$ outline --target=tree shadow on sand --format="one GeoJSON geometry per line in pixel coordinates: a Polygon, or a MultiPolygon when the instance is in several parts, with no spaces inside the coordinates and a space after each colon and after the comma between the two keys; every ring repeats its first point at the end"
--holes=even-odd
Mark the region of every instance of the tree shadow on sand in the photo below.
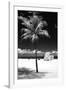
{"type": "Polygon", "coordinates": [[[37,73],[33,70],[28,69],[30,68],[19,68],[18,71],[18,79],[39,79],[45,77],[46,74],[48,74],[48,72],[39,72],[37,73]]]}

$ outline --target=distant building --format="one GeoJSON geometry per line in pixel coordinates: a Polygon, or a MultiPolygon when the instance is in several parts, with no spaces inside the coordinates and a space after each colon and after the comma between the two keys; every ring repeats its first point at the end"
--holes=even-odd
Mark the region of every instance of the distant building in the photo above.
{"type": "Polygon", "coordinates": [[[46,52],[45,55],[44,60],[47,61],[53,60],[58,58],[58,55],[57,51],[53,51],[51,52],[46,52]]]}

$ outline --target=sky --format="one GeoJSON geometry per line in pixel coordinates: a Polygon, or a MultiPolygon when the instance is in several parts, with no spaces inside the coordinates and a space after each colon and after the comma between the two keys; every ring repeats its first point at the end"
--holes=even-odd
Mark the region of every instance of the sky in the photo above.
{"type": "MultiPolygon", "coordinates": [[[[42,11],[44,12],[40,11],[37,11],[36,12],[37,15],[43,18],[43,21],[44,19],[47,23],[48,24],[47,27],[46,26],[48,32],[50,36],[50,38],[48,38],[44,36],[39,36],[39,40],[37,42],[36,46],[38,50],[47,51],[57,50],[58,38],[57,39],[58,35],[58,22],[57,24],[58,20],[58,13],[56,12],[48,12],[44,11],[46,12],[42,11]]],[[[29,49],[33,50],[35,48],[33,43],[28,39],[29,40],[22,40],[21,38],[21,34],[22,36],[21,30],[23,27],[21,23],[22,23],[22,21],[18,19],[18,48],[25,49],[29,49]]],[[[28,11],[18,10],[18,16],[22,16],[28,18],[26,17],[31,16],[34,14],[32,13],[36,11],[33,11],[28,11]]]]}

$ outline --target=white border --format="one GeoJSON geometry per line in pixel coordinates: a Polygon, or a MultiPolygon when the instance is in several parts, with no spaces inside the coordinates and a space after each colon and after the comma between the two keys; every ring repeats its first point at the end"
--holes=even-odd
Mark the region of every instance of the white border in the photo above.
{"type": "Polygon", "coordinates": [[[10,23],[9,28],[9,40],[10,38],[9,45],[9,50],[10,48],[9,55],[9,87],[12,88],[13,86],[13,79],[14,81],[13,76],[13,6],[9,1],[9,25],[10,23]]]}
{"type": "Polygon", "coordinates": [[[63,72],[62,73],[63,65],[63,60],[62,62],[63,58],[62,55],[63,57],[63,39],[62,41],[63,37],[63,33],[62,20],[63,20],[62,18],[63,14],[62,12],[63,12],[61,7],[54,7],[56,6],[52,7],[54,6],[51,7],[47,5],[41,6],[42,5],[33,6],[35,5],[31,6],[30,5],[28,6],[24,6],[23,4],[11,3],[10,4],[10,72],[9,76],[10,78],[9,83],[10,87],[43,87],[47,85],[52,85],[56,86],[54,85],[59,85],[63,84],[63,74],[62,76],[63,72]],[[43,11],[47,11],[58,12],[58,34],[59,32],[58,37],[58,49],[59,53],[58,51],[59,55],[59,71],[58,75],[59,75],[57,79],[56,78],[54,79],[46,79],[36,80],[38,79],[32,80],[17,80],[17,29],[18,31],[17,22],[17,10],[30,10],[43,11]]]}

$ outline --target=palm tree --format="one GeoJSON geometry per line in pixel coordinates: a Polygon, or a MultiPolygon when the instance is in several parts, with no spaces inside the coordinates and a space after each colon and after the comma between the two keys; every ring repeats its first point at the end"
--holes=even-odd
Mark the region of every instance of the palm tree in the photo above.
{"type": "MultiPolygon", "coordinates": [[[[22,39],[28,39],[29,38],[32,41],[32,43],[35,43],[39,39],[39,35],[45,35],[46,36],[49,37],[48,31],[47,30],[43,30],[42,28],[47,25],[47,22],[42,20],[43,19],[36,15],[34,12],[33,16],[30,16],[28,18],[25,18],[26,17],[20,16],[18,17],[20,20],[22,20],[23,23],[21,24],[24,25],[26,27],[21,29],[23,31],[25,32],[21,36],[22,39]]],[[[37,51],[36,47],[35,47],[36,51],[35,51],[35,55],[36,55],[36,72],[38,72],[37,51]]],[[[36,45],[35,46],[36,46],[36,45]]]]}

